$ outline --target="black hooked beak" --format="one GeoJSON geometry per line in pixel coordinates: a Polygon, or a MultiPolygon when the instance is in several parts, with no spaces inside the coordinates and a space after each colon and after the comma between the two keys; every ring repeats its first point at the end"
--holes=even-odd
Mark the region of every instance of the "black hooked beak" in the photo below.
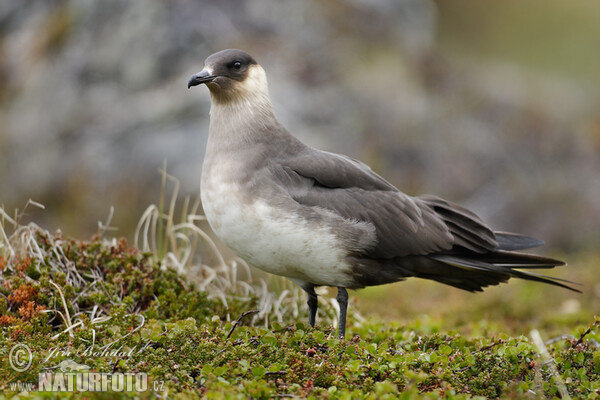
{"type": "Polygon", "coordinates": [[[197,74],[194,75],[189,79],[188,84],[188,89],[193,86],[196,86],[203,83],[207,83],[210,82],[216,78],[216,76],[210,75],[208,71],[204,70],[203,70],[197,74]]]}

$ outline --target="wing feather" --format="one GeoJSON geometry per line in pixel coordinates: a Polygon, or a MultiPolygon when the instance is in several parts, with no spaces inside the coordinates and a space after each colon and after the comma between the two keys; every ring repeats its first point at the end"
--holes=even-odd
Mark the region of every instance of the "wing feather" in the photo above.
{"type": "Polygon", "coordinates": [[[479,217],[468,209],[434,196],[411,197],[401,192],[365,165],[345,156],[320,151],[309,148],[294,157],[285,158],[285,164],[276,166],[275,175],[286,181],[283,185],[290,195],[299,205],[327,209],[347,220],[368,223],[375,227],[376,243],[371,243],[356,251],[354,270],[356,287],[393,282],[412,276],[434,280],[466,290],[479,291],[484,287],[504,282],[513,277],[547,283],[577,291],[565,284],[570,282],[518,269],[525,268],[544,269],[562,265],[562,261],[511,251],[539,246],[542,242],[534,238],[516,234],[492,231],[479,217]]]}
{"type": "Polygon", "coordinates": [[[289,176],[285,179],[303,180],[303,184],[296,184],[290,194],[295,201],[306,206],[320,207],[331,210],[347,219],[361,221],[373,224],[376,229],[378,241],[373,248],[365,249],[370,258],[389,259],[409,255],[423,255],[452,249],[455,239],[446,223],[426,201],[404,194],[364,164],[350,158],[336,154],[312,150],[309,156],[305,154],[287,161],[283,171],[289,176]]]}

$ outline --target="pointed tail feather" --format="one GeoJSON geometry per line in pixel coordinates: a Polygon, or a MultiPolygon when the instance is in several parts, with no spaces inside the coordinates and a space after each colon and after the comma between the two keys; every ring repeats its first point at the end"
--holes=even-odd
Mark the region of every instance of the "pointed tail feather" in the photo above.
{"type": "Polygon", "coordinates": [[[562,261],[535,255],[505,251],[499,251],[481,255],[459,255],[441,254],[428,256],[433,259],[461,270],[462,274],[450,271],[446,274],[432,279],[468,290],[476,290],[479,285],[479,291],[483,287],[504,282],[512,277],[554,285],[576,292],[581,291],[568,285],[578,285],[575,282],[527,271],[521,271],[520,269],[534,268],[539,269],[548,269],[563,265],[562,261]]]}
{"type": "Polygon", "coordinates": [[[528,249],[541,246],[545,242],[536,238],[518,234],[506,232],[502,232],[496,231],[494,234],[500,250],[510,251],[528,249]]]}
{"type": "Polygon", "coordinates": [[[476,259],[500,267],[516,268],[539,269],[548,269],[565,265],[563,261],[537,255],[510,251],[499,250],[485,254],[477,255],[476,259]]]}

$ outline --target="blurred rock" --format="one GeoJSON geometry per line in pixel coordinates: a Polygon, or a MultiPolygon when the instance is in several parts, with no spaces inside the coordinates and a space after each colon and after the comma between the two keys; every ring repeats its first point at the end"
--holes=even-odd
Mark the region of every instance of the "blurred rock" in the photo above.
{"type": "Polygon", "coordinates": [[[436,31],[441,15],[433,2],[418,0],[353,0],[334,2],[183,0],[106,0],[0,2],[0,204],[18,208],[30,197],[48,206],[44,214],[32,216],[73,234],[91,233],[113,204],[116,209],[115,223],[127,235],[149,202],[158,201],[160,180],[157,170],[166,158],[170,173],[180,179],[185,193],[197,194],[208,125],[209,96],[205,89],[187,91],[187,78],[201,68],[205,57],[222,48],[237,47],[251,52],[267,70],[277,114],[293,133],[314,146],[349,154],[368,163],[403,190],[413,193],[434,193],[473,208],[496,227],[540,236],[565,250],[597,246],[600,221],[599,92],[580,80],[528,70],[507,62],[470,61],[439,45],[436,31]]]}

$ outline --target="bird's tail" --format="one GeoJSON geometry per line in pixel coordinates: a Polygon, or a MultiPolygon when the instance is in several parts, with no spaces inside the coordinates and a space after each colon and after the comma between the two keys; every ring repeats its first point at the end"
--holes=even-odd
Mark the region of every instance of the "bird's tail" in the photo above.
{"type": "Polygon", "coordinates": [[[563,265],[562,261],[535,255],[505,251],[498,251],[477,257],[477,259],[458,255],[433,255],[429,257],[456,269],[448,275],[437,276],[428,278],[470,291],[481,291],[484,287],[504,282],[511,278],[517,278],[559,286],[577,292],[581,291],[570,286],[577,283],[529,271],[524,271],[520,269],[548,269],[563,265]]]}
{"type": "Polygon", "coordinates": [[[416,264],[417,268],[412,269],[416,276],[421,278],[430,279],[469,291],[481,291],[484,287],[505,282],[512,278],[516,278],[545,283],[565,288],[577,292],[581,292],[570,285],[577,285],[577,283],[562,279],[553,277],[530,271],[522,271],[529,269],[550,269],[566,264],[562,261],[537,255],[523,253],[516,251],[540,246],[544,243],[537,239],[521,235],[502,232],[494,232],[499,249],[482,254],[462,249],[454,249],[450,252],[433,254],[426,257],[432,262],[421,262],[416,264]]]}

